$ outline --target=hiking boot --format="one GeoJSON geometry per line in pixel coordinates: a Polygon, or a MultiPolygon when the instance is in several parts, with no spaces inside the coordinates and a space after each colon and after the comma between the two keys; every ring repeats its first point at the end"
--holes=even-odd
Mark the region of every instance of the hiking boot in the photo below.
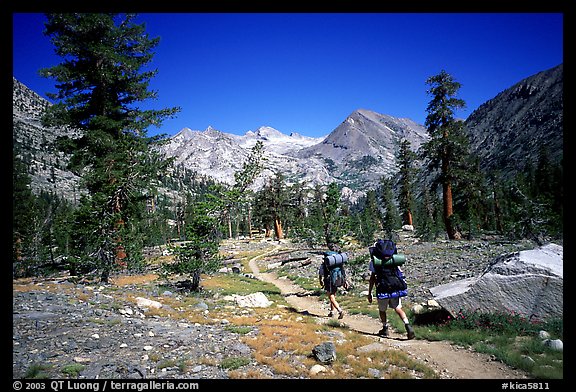
{"type": "Polygon", "coordinates": [[[414,339],[415,337],[415,333],[411,325],[409,324],[405,324],[406,329],[407,333],[407,336],[408,340],[414,339]]]}
{"type": "Polygon", "coordinates": [[[328,317],[333,317],[333,311],[331,311],[328,313],[328,317]]]}
{"type": "Polygon", "coordinates": [[[388,328],[387,326],[383,326],[383,327],[377,334],[380,336],[384,337],[388,337],[388,328]]]}
{"type": "Polygon", "coordinates": [[[339,313],[338,319],[342,319],[344,316],[344,312],[342,309],[339,313]]]}

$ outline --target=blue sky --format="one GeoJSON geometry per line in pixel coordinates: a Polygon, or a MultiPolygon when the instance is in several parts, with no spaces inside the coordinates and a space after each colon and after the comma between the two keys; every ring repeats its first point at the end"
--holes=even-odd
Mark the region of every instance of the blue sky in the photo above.
{"type": "MultiPolygon", "coordinates": [[[[137,22],[145,22],[147,34],[161,38],[151,65],[159,71],[150,88],[158,92],[158,99],[144,103],[140,107],[157,109],[178,106],[182,108],[175,119],[166,119],[159,129],[149,129],[149,136],[161,132],[172,136],[185,126],[199,131],[211,126],[224,132],[239,134],[265,126],[271,126],[287,134],[294,132],[315,137],[327,135],[356,109],[367,109],[397,117],[407,117],[421,124],[425,121],[427,105],[431,98],[427,93],[426,79],[444,69],[463,85],[458,96],[467,103],[467,108],[457,113],[458,117],[465,118],[482,104],[522,79],[563,63],[563,13],[512,13],[172,13],[141,13],[137,22]]],[[[13,18],[13,76],[44,97],[46,92],[55,92],[54,81],[38,76],[38,69],[58,64],[62,60],[54,54],[53,46],[43,32],[44,14],[14,13],[13,18]]]]}

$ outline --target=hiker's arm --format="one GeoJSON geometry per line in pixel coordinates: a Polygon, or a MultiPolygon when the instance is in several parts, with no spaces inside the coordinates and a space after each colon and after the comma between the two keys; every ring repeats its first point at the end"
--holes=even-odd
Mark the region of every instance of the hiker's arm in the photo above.
{"type": "Polygon", "coordinates": [[[369,281],[369,288],[367,297],[369,303],[372,303],[372,291],[375,281],[375,275],[372,271],[369,281]]]}

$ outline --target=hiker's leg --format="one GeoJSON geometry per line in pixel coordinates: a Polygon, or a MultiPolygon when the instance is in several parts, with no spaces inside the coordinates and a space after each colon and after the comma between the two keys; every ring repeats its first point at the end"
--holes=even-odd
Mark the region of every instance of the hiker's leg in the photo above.
{"type": "Polygon", "coordinates": [[[327,292],[328,297],[330,306],[330,312],[332,312],[334,307],[333,301],[332,298],[332,294],[329,292],[327,292]]]}
{"type": "Polygon", "coordinates": [[[330,291],[329,288],[327,291],[326,289],[326,294],[329,300],[330,309],[328,315],[328,317],[332,317],[333,315],[334,308],[333,295],[330,291]]]}
{"type": "Polygon", "coordinates": [[[393,309],[395,310],[395,311],[398,315],[404,322],[405,324],[409,321],[407,321],[407,317],[401,306],[401,305],[393,309]]]}
{"type": "Polygon", "coordinates": [[[330,293],[329,296],[331,308],[331,310],[337,309],[335,310],[340,311],[340,308],[338,302],[337,302],[335,297],[335,293],[330,293]]]}
{"type": "Polygon", "coordinates": [[[379,335],[384,336],[388,336],[387,319],[387,316],[386,311],[388,307],[388,304],[389,300],[387,299],[379,299],[377,300],[378,304],[379,314],[382,324],[382,328],[378,333],[379,335]]]}
{"type": "Polygon", "coordinates": [[[401,299],[399,298],[393,298],[395,299],[391,299],[391,301],[390,306],[393,307],[395,311],[404,323],[404,324],[408,324],[409,323],[406,315],[402,308],[401,299]]]}
{"type": "Polygon", "coordinates": [[[398,298],[398,303],[396,307],[394,309],[395,311],[402,320],[405,326],[408,338],[409,339],[413,339],[415,336],[414,330],[410,324],[408,319],[405,313],[402,308],[400,298],[398,298]]]}
{"type": "Polygon", "coordinates": [[[379,315],[382,322],[385,327],[387,320],[386,310],[387,311],[389,300],[387,299],[378,299],[377,301],[378,303],[379,315]]]}
{"type": "Polygon", "coordinates": [[[387,322],[387,318],[386,311],[379,311],[380,318],[383,325],[385,326],[387,322]]]}

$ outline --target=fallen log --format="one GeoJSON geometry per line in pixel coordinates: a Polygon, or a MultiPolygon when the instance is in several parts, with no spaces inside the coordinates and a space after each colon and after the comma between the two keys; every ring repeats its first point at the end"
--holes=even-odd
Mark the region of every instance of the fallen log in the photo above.
{"type": "Polygon", "coordinates": [[[283,265],[290,262],[306,260],[309,258],[307,257],[296,257],[287,259],[281,261],[281,265],[283,265]]]}

